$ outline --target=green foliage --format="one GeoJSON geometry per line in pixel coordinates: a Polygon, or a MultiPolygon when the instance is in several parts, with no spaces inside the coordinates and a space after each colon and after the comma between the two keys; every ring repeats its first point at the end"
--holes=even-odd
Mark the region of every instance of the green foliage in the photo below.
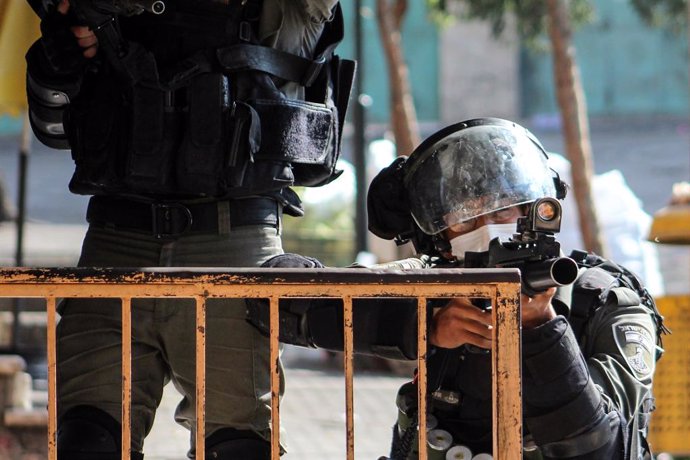
{"type": "Polygon", "coordinates": [[[666,27],[676,32],[680,32],[684,30],[687,23],[688,14],[687,9],[687,0],[631,0],[631,4],[645,22],[651,26],[660,27],[666,27]]]}
{"type": "MultiPolygon", "coordinates": [[[[446,20],[450,16],[456,16],[461,20],[478,19],[489,21],[492,27],[493,34],[497,37],[501,35],[505,28],[509,17],[516,17],[517,34],[528,43],[539,38],[546,30],[547,7],[545,0],[426,0],[431,17],[436,20],[446,20]]],[[[590,0],[572,0],[568,2],[570,7],[571,19],[573,26],[582,25],[592,20],[594,11],[590,0]]]]}
{"type": "MultiPolygon", "coordinates": [[[[506,25],[507,18],[512,15],[517,19],[517,33],[528,44],[534,44],[546,30],[546,2],[542,0],[426,0],[430,17],[438,24],[442,26],[456,17],[461,20],[478,19],[489,21],[495,36],[500,36],[506,25]]],[[[645,22],[651,26],[668,28],[676,32],[685,30],[688,18],[688,0],[630,0],[631,5],[645,22]]],[[[576,27],[591,22],[594,17],[595,11],[591,0],[569,0],[572,25],[576,27]]]]}
{"type": "MultiPolygon", "coordinates": [[[[292,252],[315,257],[327,266],[336,267],[345,267],[353,262],[355,249],[354,204],[352,200],[332,198],[317,202],[314,197],[329,195],[318,188],[314,189],[306,189],[302,187],[295,187],[295,191],[306,200],[303,203],[305,216],[298,218],[285,215],[283,219],[283,247],[286,252],[292,252]]],[[[332,187],[338,186],[333,183],[325,187],[332,187]]]]}

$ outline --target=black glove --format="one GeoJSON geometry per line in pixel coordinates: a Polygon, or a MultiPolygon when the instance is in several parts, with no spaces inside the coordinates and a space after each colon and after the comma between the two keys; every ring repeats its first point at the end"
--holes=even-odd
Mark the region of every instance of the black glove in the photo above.
{"type": "Polygon", "coordinates": [[[52,72],[61,76],[80,74],[86,65],[86,59],[83,54],[83,49],[79,46],[76,38],[70,29],[73,26],[77,25],[77,21],[70,9],[66,15],[60,13],[57,8],[53,8],[42,20],[40,26],[42,35],[41,40],[43,52],[45,72],[52,72]]]}
{"type": "Polygon", "coordinates": [[[292,253],[285,253],[273,257],[269,259],[260,266],[264,268],[324,268],[324,265],[320,261],[315,258],[292,253]]]}
{"type": "MultiPolygon", "coordinates": [[[[279,317],[279,340],[284,343],[307,347],[314,347],[307,327],[306,314],[311,307],[314,299],[282,299],[279,303],[280,312],[279,317]]],[[[269,337],[270,325],[269,303],[267,299],[257,298],[246,299],[247,309],[247,321],[260,331],[264,336],[269,337]]],[[[286,253],[272,257],[261,265],[262,268],[324,268],[323,264],[317,259],[292,253],[286,253]]]]}

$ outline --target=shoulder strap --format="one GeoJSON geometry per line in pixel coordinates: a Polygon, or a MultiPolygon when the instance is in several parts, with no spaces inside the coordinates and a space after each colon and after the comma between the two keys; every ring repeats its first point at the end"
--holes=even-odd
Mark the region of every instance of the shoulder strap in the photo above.
{"type": "Polygon", "coordinates": [[[619,288],[628,288],[639,296],[640,303],[648,308],[657,326],[657,344],[662,348],[662,336],[671,332],[663,323],[664,318],[659,311],[653,298],[637,276],[625,267],[596,254],[575,250],[569,255],[581,266],[589,269],[575,282],[573,293],[573,307],[571,322],[578,338],[583,331],[583,327],[589,317],[600,306],[610,300],[622,306],[629,304],[629,299],[619,288]]]}
{"type": "Polygon", "coordinates": [[[333,18],[327,22],[315,50],[313,59],[306,58],[287,52],[256,44],[252,45],[241,43],[217,50],[218,61],[227,73],[248,70],[257,70],[285,80],[295,82],[309,88],[317,79],[333,55],[335,49],[342,40],[344,35],[344,24],[341,7],[339,3],[335,7],[333,18]]]}
{"type": "Polygon", "coordinates": [[[589,319],[599,307],[605,303],[606,294],[616,283],[615,279],[605,271],[597,268],[588,268],[578,277],[573,286],[571,307],[569,321],[578,340],[580,339],[587,323],[589,319]]]}

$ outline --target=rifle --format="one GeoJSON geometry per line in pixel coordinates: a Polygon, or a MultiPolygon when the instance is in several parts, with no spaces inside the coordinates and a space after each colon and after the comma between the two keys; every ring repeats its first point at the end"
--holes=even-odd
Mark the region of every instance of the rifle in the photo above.
{"type": "Polygon", "coordinates": [[[115,16],[134,16],[147,12],[158,15],[165,11],[165,3],[161,0],[71,0],[70,2],[76,11],[80,12],[85,20],[98,18],[95,14],[115,16]]]}
{"type": "Polygon", "coordinates": [[[508,241],[502,241],[497,237],[492,240],[487,251],[466,253],[464,267],[469,268],[518,268],[521,273],[523,294],[532,295],[550,288],[571,284],[578,277],[578,265],[573,259],[561,256],[560,244],[553,235],[560,231],[562,212],[561,204],[555,198],[541,198],[531,206],[528,215],[518,220],[516,232],[508,241]]]}
{"type": "Polygon", "coordinates": [[[122,16],[133,16],[147,12],[158,15],[165,11],[165,4],[163,0],[70,0],[71,10],[76,17],[79,23],[87,25],[95,34],[99,42],[99,47],[116,70],[130,84],[136,83],[141,77],[139,68],[155,68],[155,62],[153,56],[139,45],[124,39],[120,33],[118,18],[122,16]]]}

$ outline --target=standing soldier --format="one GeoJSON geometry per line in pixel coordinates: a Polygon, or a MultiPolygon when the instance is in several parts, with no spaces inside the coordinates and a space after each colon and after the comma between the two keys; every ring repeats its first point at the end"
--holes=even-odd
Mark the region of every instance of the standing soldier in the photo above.
{"type": "MultiPolygon", "coordinates": [[[[290,185],[318,186],[336,179],[342,126],[355,64],[332,54],[344,31],[339,0],[174,0],[166,1],[62,0],[40,12],[42,37],[29,49],[27,85],[32,127],[39,140],[53,148],[70,149],[76,168],[69,186],[73,193],[91,195],[86,217],[90,225],[83,244],[80,267],[253,267],[282,252],[281,223],[283,212],[295,216],[303,214],[300,201],[290,185]]],[[[121,350],[119,301],[70,298],[59,307],[58,346],[58,455],[61,460],[120,459],[121,350]]],[[[246,322],[244,301],[237,299],[213,299],[208,302],[206,458],[229,459],[269,459],[270,452],[270,385],[268,341],[246,322]]],[[[144,438],[150,430],[166,384],[171,381],[183,397],[174,417],[195,436],[195,308],[188,300],[157,299],[133,301],[132,459],[143,459],[144,438]]]]}

